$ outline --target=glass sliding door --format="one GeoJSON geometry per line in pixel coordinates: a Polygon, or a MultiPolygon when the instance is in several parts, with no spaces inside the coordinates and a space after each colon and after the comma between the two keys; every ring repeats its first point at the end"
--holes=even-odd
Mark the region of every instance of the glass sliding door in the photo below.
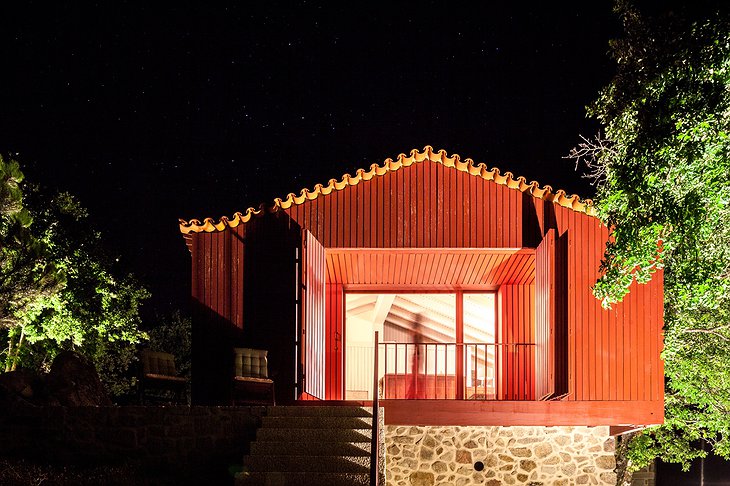
{"type": "Polygon", "coordinates": [[[379,392],[381,397],[403,399],[448,399],[463,398],[472,399],[495,399],[496,358],[495,341],[495,298],[493,293],[346,293],[345,305],[345,400],[371,400],[373,396],[373,338],[375,330],[379,332],[381,345],[379,353],[378,374],[379,392]],[[463,311],[457,313],[457,303],[461,303],[463,311]]]}
{"type": "Polygon", "coordinates": [[[496,398],[496,359],[499,352],[496,348],[495,329],[496,314],[495,309],[495,295],[491,293],[464,293],[463,298],[463,316],[465,367],[465,388],[464,399],[475,399],[490,400],[496,398]]]}
{"type": "Polygon", "coordinates": [[[361,294],[347,293],[346,298],[345,318],[346,356],[346,388],[345,399],[372,400],[373,337],[376,330],[380,332],[381,347],[379,369],[379,383],[385,396],[405,398],[424,398],[436,384],[434,379],[423,378],[429,376],[440,376],[440,384],[447,394],[455,372],[455,350],[453,344],[456,338],[455,294],[430,293],[426,294],[407,293],[399,294],[361,294]]]}

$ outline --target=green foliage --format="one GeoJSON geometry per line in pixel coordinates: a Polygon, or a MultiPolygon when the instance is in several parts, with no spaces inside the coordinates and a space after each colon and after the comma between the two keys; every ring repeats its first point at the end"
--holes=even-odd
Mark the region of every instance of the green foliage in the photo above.
{"type": "Polygon", "coordinates": [[[45,243],[55,264],[66,273],[66,286],[54,295],[36,300],[27,312],[21,316],[30,350],[35,352],[36,365],[46,365],[63,349],[73,349],[89,357],[95,364],[103,383],[112,395],[122,395],[133,385],[133,378],[126,373],[136,354],[136,345],[147,337],[139,330],[141,323],[139,312],[140,305],[149,295],[131,275],[125,275],[115,268],[115,262],[105,254],[99,233],[89,229],[88,214],[72,196],[62,192],[49,199],[38,189],[29,194],[29,203],[36,221],[36,236],[45,243]]]}
{"type": "Polygon", "coordinates": [[[718,455],[730,459],[730,281],[730,36],[728,18],[713,12],[690,19],[677,11],[671,15],[649,19],[623,1],[616,7],[624,22],[625,36],[611,45],[618,67],[617,75],[588,111],[604,125],[605,138],[583,144],[571,154],[587,162],[598,182],[597,209],[602,220],[611,228],[613,240],[607,247],[602,267],[603,275],[593,289],[606,307],[621,300],[633,282],[646,283],[658,269],[664,269],[665,303],[665,345],[663,356],[668,383],[666,391],[666,417],[664,426],[650,429],[634,437],[629,454],[635,469],[656,457],[688,466],[690,460],[703,454],[689,445],[700,438],[708,441],[718,455]]]}
{"type": "Polygon", "coordinates": [[[26,311],[37,299],[51,297],[64,283],[65,277],[62,270],[57,267],[49,256],[45,242],[35,237],[31,231],[32,217],[24,206],[22,187],[24,177],[16,160],[6,160],[0,155],[0,326],[16,331],[19,323],[18,315],[26,311]]]}
{"type": "Polygon", "coordinates": [[[149,345],[151,349],[170,353],[174,355],[178,373],[183,376],[190,377],[191,369],[191,320],[189,316],[184,316],[177,310],[168,315],[164,316],[158,316],[156,320],[156,326],[148,332],[149,336],[149,345]]]}
{"type": "Polygon", "coordinates": [[[136,345],[147,337],[141,330],[140,305],[149,295],[131,275],[126,275],[116,267],[116,262],[105,254],[99,233],[92,230],[85,210],[70,194],[59,193],[50,197],[37,188],[22,189],[23,176],[16,161],[6,162],[0,157],[0,311],[3,326],[0,337],[7,339],[8,347],[0,356],[7,371],[19,365],[39,369],[48,369],[53,358],[62,350],[71,349],[85,355],[93,361],[106,388],[113,395],[122,395],[134,384],[128,372],[129,366],[136,358],[136,345]]]}

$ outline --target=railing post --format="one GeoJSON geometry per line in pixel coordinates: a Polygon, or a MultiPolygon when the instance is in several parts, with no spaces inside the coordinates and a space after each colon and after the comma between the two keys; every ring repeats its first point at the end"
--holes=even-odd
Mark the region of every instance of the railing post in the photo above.
{"type": "Polygon", "coordinates": [[[380,457],[379,450],[379,403],[378,380],[379,348],[379,332],[375,330],[374,337],[374,355],[373,378],[373,399],[372,404],[373,408],[372,419],[371,450],[370,477],[370,486],[378,486],[379,482],[379,461],[380,457]]]}

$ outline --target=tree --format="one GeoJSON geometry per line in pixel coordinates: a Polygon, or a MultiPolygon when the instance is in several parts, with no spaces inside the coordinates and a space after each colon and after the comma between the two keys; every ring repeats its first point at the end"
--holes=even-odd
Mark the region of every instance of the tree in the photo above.
{"type": "Polygon", "coordinates": [[[65,284],[65,274],[52,262],[46,243],[32,235],[31,227],[33,220],[30,214],[24,206],[23,193],[21,186],[24,176],[17,161],[12,159],[6,160],[0,155],[0,328],[7,330],[8,347],[5,351],[4,365],[6,371],[16,369],[18,354],[25,341],[21,317],[37,300],[52,297],[65,284]]]}
{"type": "Polygon", "coordinates": [[[664,269],[665,307],[665,339],[663,356],[667,378],[665,424],[642,432],[633,439],[628,456],[637,469],[656,457],[688,467],[691,459],[705,455],[691,445],[700,438],[711,444],[715,453],[730,460],[730,264],[730,64],[730,30],[727,16],[721,11],[706,8],[691,12],[676,10],[665,15],[647,16],[621,0],[615,8],[623,20],[625,36],[611,44],[611,52],[617,63],[617,74],[588,111],[601,122],[606,135],[582,142],[570,155],[587,164],[597,184],[596,210],[611,231],[612,241],[608,244],[602,265],[602,276],[593,289],[606,307],[621,300],[633,282],[648,282],[658,269],[664,269]]]}
{"type": "Polygon", "coordinates": [[[106,388],[113,395],[122,395],[133,385],[133,379],[127,372],[130,365],[136,358],[136,345],[148,337],[140,329],[141,319],[138,309],[149,293],[130,275],[115,267],[118,259],[111,259],[105,252],[100,233],[91,229],[87,212],[72,195],[61,192],[47,198],[47,192],[36,188],[29,193],[28,204],[36,222],[33,228],[34,236],[45,244],[49,256],[66,275],[66,285],[56,293],[39,297],[20,315],[22,329],[29,344],[23,352],[23,361],[35,367],[47,367],[58,352],[65,349],[72,349],[85,355],[93,361],[106,388]]]}
{"type": "Polygon", "coordinates": [[[192,338],[192,323],[190,317],[182,314],[179,310],[175,310],[168,314],[156,316],[154,327],[148,331],[149,337],[149,345],[151,349],[170,353],[174,355],[177,371],[180,376],[184,376],[190,379],[191,375],[192,356],[191,352],[192,338]]]}
{"type": "Polygon", "coordinates": [[[85,209],[70,195],[65,192],[47,196],[49,192],[23,183],[24,177],[16,160],[6,161],[0,157],[0,324],[0,338],[7,338],[8,348],[0,355],[8,372],[20,365],[37,369],[47,369],[55,356],[62,350],[71,349],[85,355],[93,361],[106,388],[112,395],[121,395],[134,383],[127,370],[136,357],[136,345],[148,337],[140,329],[141,321],[139,307],[149,293],[129,274],[125,274],[105,252],[100,234],[92,230],[85,209]]]}

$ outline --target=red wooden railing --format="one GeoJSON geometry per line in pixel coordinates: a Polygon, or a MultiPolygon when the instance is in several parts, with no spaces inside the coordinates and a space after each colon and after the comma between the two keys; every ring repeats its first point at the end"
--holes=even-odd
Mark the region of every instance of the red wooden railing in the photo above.
{"type": "Polygon", "coordinates": [[[476,400],[534,400],[534,388],[535,344],[528,343],[378,343],[384,358],[383,374],[378,383],[379,397],[386,399],[453,399],[476,400]]]}
{"type": "MultiPolygon", "coordinates": [[[[377,393],[374,393],[372,407],[373,405],[372,420],[371,449],[370,478],[370,486],[379,486],[379,462],[380,458],[379,449],[380,440],[379,433],[379,398],[377,393]]],[[[374,338],[373,381],[373,390],[377,389],[378,384],[379,344],[379,332],[375,330],[374,338]]]]}

